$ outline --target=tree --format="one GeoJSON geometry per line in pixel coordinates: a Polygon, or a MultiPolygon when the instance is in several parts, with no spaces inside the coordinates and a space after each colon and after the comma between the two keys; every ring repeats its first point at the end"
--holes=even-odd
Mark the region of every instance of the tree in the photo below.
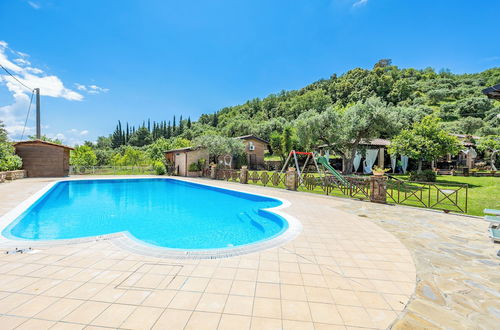
{"type": "Polygon", "coordinates": [[[140,147],[151,144],[153,140],[151,134],[148,129],[144,126],[142,126],[136,130],[130,137],[129,142],[130,145],[140,147]]]}
{"type": "Polygon", "coordinates": [[[291,127],[290,126],[286,126],[281,136],[280,142],[281,152],[282,158],[286,157],[294,147],[293,131],[291,127]]]}
{"type": "Polygon", "coordinates": [[[97,157],[93,149],[90,147],[86,145],[81,145],[83,146],[76,146],[74,150],[71,151],[71,154],[70,161],[72,165],[79,166],[87,167],[94,166],[97,164],[97,157]]]}
{"type": "Polygon", "coordinates": [[[441,126],[440,119],[431,115],[429,115],[423,118],[421,122],[414,123],[412,127],[404,130],[392,140],[388,150],[390,154],[396,154],[408,156],[410,158],[418,160],[418,168],[417,172],[421,174],[423,161],[431,161],[448,154],[455,154],[459,152],[461,145],[457,138],[446,132],[441,126]]]}
{"type": "Polygon", "coordinates": [[[244,143],[241,140],[232,138],[224,137],[217,135],[202,135],[194,140],[194,146],[204,148],[208,150],[210,156],[214,158],[216,162],[219,157],[227,155],[240,155],[244,153],[245,147],[244,143]]]}
{"type": "Polygon", "coordinates": [[[301,146],[309,151],[320,144],[325,144],[333,150],[343,158],[344,169],[344,173],[348,174],[352,173],[354,157],[361,141],[367,142],[384,134],[390,136],[397,132],[399,128],[397,117],[397,113],[393,107],[388,106],[378,98],[372,97],[362,103],[360,102],[346,109],[340,108],[330,108],[321,114],[314,111],[309,111],[299,116],[296,122],[297,133],[301,146]]]}
{"type": "Polygon", "coordinates": [[[0,120],[0,143],[4,143],[8,141],[8,135],[4,125],[3,121],[0,120]]]}
{"type": "Polygon", "coordinates": [[[112,146],[114,149],[119,147],[124,144],[124,138],[125,140],[124,134],[122,130],[121,123],[119,120],[118,123],[111,137],[111,142],[112,146]]]}
{"type": "Polygon", "coordinates": [[[484,126],[484,122],[480,118],[474,117],[463,117],[465,118],[461,118],[458,122],[458,127],[459,133],[468,134],[473,134],[477,131],[484,126]]]}
{"type": "MultiPolygon", "coordinates": [[[[58,138],[52,138],[45,136],[47,135],[42,135],[40,138],[41,141],[44,141],[57,144],[62,144],[62,140],[58,138]]],[[[31,140],[35,140],[37,136],[31,135],[27,137],[29,138],[27,139],[31,140]]]]}
{"type": "Polygon", "coordinates": [[[477,148],[482,151],[486,151],[490,153],[490,156],[491,168],[496,171],[497,169],[495,165],[496,158],[496,154],[500,152],[500,135],[491,135],[480,139],[477,148]]]}
{"type": "Polygon", "coordinates": [[[108,149],[112,148],[112,142],[111,137],[99,136],[97,139],[96,145],[97,149],[108,149]]]}

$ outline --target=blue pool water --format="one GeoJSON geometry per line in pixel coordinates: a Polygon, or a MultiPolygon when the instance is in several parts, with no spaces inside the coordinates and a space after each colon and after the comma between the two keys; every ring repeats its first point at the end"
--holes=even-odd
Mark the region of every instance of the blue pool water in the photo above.
{"type": "Polygon", "coordinates": [[[223,248],[247,244],[271,238],[283,232],[288,226],[287,221],[275,214],[261,209],[278,206],[282,203],[275,199],[170,179],[115,179],[111,180],[60,181],[4,230],[3,234],[7,237],[36,240],[45,240],[79,238],[126,231],[139,240],[162,247],[188,249],[204,249],[223,248]]]}

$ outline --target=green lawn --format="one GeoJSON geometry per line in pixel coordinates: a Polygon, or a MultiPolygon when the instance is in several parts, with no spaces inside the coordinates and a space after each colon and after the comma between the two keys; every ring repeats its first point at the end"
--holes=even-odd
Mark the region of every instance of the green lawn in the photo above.
{"type": "MultiPolygon", "coordinates": [[[[457,185],[468,184],[467,199],[467,214],[483,216],[483,209],[488,208],[500,209],[500,177],[475,177],[471,176],[467,177],[455,176],[438,176],[436,186],[443,191],[457,189],[457,185]]],[[[405,183],[404,188],[400,189],[400,198],[405,201],[401,204],[413,206],[422,207],[422,203],[416,197],[411,195],[411,191],[417,191],[417,195],[423,199],[426,203],[435,204],[438,198],[442,201],[437,204],[436,208],[447,209],[454,211],[458,211],[457,207],[450,201],[441,194],[437,195],[437,190],[434,186],[430,189],[426,188],[422,190],[422,196],[417,188],[423,185],[416,183],[405,183]],[[406,191],[408,199],[404,200],[406,191]]],[[[313,187],[308,187],[300,186],[298,190],[321,194],[325,194],[324,190],[319,186],[313,187]]],[[[465,210],[465,189],[462,188],[459,192],[458,205],[465,210]]],[[[328,194],[335,196],[346,197],[341,191],[335,189],[328,194]]],[[[260,181],[254,182],[249,179],[249,184],[263,185],[260,181]]],[[[395,177],[405,181],[408,176],[399,175],[395,177]]],[[[358,193],[355,197],[367,199],[362,193],[358,193]]],[[[282,182],[276,188],[285,188],[282,182]]],[[[273,186],[270,182],[266,186],[273,186]]],[[[265,171],[257,171],[261,174],[265,171]]],[[[271,176],[273,172],[267,172],[271,176]]],[[[388,202],[392,202],[389,197],[388,202]]]]}
{"type": "Polygon", "coordinates": [[[467,184],[469,185],[469,197],[468,214],[477,215],[483,215],[483,209],[487,208],[500,209],[500,177],[475,177],[471,176],[467,177],[451,176],[438,176],[438,183],[446,184],[450,183],[467,184]]]}

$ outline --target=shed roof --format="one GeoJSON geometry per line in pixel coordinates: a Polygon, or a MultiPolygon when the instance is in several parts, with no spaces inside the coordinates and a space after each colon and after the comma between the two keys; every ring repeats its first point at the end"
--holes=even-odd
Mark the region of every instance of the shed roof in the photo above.
{"type": "Polygon", "coordinates": [[[67,146],[50,142],[37,139],[35,140],[33,140],[21,141],[13,143],[14,146],[21,145],[27,145],[40,144],[52,146],[60,147],[65,149],[74,150],[74,148],[67,146]]]}
{"type": "Polygon", "coordinates": [[[185,147],[183,148],[173,149],[165,151],[164,153],[170,153],[184,151],[189,151],[196,150],[192,147],[185,147]]]}
{"type": "Polygon", "coordinates": [[[251,135],[247,135],[236,137],[234,138],[245,140],[250,139],[254,139],[262,142],[266,144],[269,144],[269,142],[265,140],[254,135],[250,134],[251,135]]]}
{"type": "Polygon", "coordinates": [[[498,84],[493,86],[492,86],[482,90],[482,92],[490,98],[500,100],[500,84],[498,84]]]}

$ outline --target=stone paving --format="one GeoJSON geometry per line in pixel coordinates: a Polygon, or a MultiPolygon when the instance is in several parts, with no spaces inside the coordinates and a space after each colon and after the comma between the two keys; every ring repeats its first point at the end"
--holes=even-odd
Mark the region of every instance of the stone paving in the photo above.
{"type": "MultiPolygon", "coordinates": [[[[495,247],[487,237],[487,224],[479,219],[398,206],[389,206],[284,190],[201,179],[189,180],[287,199],[292,205],[283,211],[297,217],[304,226],[303,232],[294,240],[282,246],[257,253],[216,260],[174,260],[154,258],[130,253],[105,240],[74,244],[36,247],[32,254],[0,254],[0,329],[88,329],[101,327],[131,329],[286,329],[427,328],[495,328],[500,321],[498,260],[495,247]]],[[[0,216],[40,189],[53,179],[24,179],[0,185],[0,216]]]]}

